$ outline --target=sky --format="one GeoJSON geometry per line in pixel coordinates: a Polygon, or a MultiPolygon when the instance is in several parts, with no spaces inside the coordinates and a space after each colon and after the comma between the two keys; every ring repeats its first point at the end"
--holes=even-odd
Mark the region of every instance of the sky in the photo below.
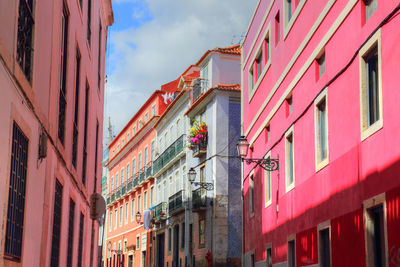
{"type": "MultiPolygon", "coordinates": [[[[207,50],[217,47],[226,47],[240,42],[245,34],[257,4],[258,0],[112,0],[114,16],[114,23],[108,30],[108,40],[106,56],[106,83],[104,116],[106,121],[110,116],[114,135],[118,134],[126,124],[145,102],[150,95],[162,85],[178,78],[188,66],[196,63],[207,50]]],[[[104,131],[105,138],[108,132],[104,131]]],[[[107,124],[105,120],[105,128],[107,124]]]]}

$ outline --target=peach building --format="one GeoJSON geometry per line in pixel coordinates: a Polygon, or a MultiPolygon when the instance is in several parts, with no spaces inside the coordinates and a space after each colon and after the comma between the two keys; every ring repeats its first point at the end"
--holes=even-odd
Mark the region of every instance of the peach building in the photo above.
{"type": "Polygon", "coordinates": [[[107,207],[105,230],[105,242],[106,252],[103,258],[106,266],[110,266],[123,257],[125,266],[145,266],[152,261],[151,231],[144,229],[143,221],[145,212],[155,204],[154,180],[152,163],[156,153],[156,132],[154,126],[159,117],[172,100],[167,96],[174,96],[178,83],[178,79],[162,86],[160,90],[156,90],[148,99],[113,141],[109,144],[109,161],[107,165],[109,172],[107,207]]]}
{"type": "Polygon", "coordinates": [[[92,193],[100,190],[104,86],[104,69],[107,29],[113,22],[111,0],[20,0],[16,1],[0,1],[0,124],[0,199],[0,266],[93,266],[97,264],[97,241],[98,223],[90,219],[89,198],[92,193]]]}

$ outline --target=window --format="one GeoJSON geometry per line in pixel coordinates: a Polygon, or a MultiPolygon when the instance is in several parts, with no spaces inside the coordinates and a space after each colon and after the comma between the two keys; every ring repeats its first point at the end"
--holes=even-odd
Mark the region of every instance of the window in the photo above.
{"type": "Polygon", "coordinates": [[[120,145],[118,143],[117,147],[117,151],[118,153],[120,149],[120,145]]]}
{"type": "MultiPolygon", "coordinates": [[[[61,57],[60,62],[61,62],[60,67],[61,65],[60,74],[60,84],[59,101],[58,124],[58,138],[64,146],[65,132],[66,108],[67,103],[66,92],[67,60],[68,42],[69,20],[69,13],[65,4],[63,5],[62,20],[62,36],[60,53],[61,57]]],[[[26,5],[24,0],[20,0],[20,3],[23,3],[23,5],[26,5]]]]}
{"type": "MultiPolygon", "coordinates": [[[[62,206],[63,187],[57,179],[55,182],[55,195],[54,200],[53,223],[52,237],[51,260],[51,266],[59,267],[59,253],[60,243],[61,235],[60,237],[61,229],[62,206]]],[[[15,251],[7,251],[7,237],[6,235],[5,246],[5,254],[10,254],[15,251]]],[[[6,233],[10,233],[7,229],[6,233]]],[[[13,248],[18,248],[16,246],[13,248]]],[[[22,235],[22,230],[21,233],[22,235]]],[[[8,224],[7,227],[8,228],[8,224]]]]}
{"type": "Polygon", "coordinates": [[[134,126],[132,130],[132,136],[133,138],[136,134],[136,126],[134,126]]]}
{"type": "Polygon", "coordinates": [[[174,186],[173,177],[172,174],[169,178],[169,196],[172,196],[174,193],[174,186]]]}
{"type": "Polygon", "coordinates": [[[127,250],[127,240],[124,240],[124,245],[123,250],[126,254],[127,250]]]}
{"type": "Polygon", "coordinates": [[[165,147],[166,148],[167,148],[169,144],[169,140],[168,131],[166,131],[164,135],[165,147]]]}
{"type": "Polygon", "coordinates": [[[131,221],[134,221],[135,217],[135,200],[136,199],[132,198],[131,203],[131,221]]]}
{"type": "Polygon", "coordinates": [[[287,117],[292,113],[293,109],[293,105],[292,100],[293,102],[293,97],[291,95],[286,99],[285,104],[286,102],[286,117],[287,117]]]}
{"type": "Polygon", "coordinates": [[[192,244],[193,242],[193,225],[191,222],[189,225],[189,243],[192,244]]]}
{"type": "Polygon", "coordinates": [[[154,186],[151,186],[150,193],[150,205],[153,206],[154,204],[154,186]]]}
{"type": "Polygon", "coordinates": [[[327,88],[317,98],[314,103],[315,103],[315,137],[316,165],[316,169],[318,170],[325,166],[328,162],[328,131],[327,96],[327,88]]]}
{"type": "Polygon", "coordinates": [[[253,252],[251,255],[251,267],[255,267],[255,256],[253,252]]]}
{"type": "Polygon", "coordinates": [[[80,77],[80,65],[81,57],[80,52],[78,48],[76,48],[76,58],[75,79],[75,107],[74,116],[73,127],[72,148],[72,164],[75,168],[76,169],[77,158],[78,142],[78,121],[79,101],[80,95],[79,97],[80,77]]]}
{"type": "Polygon", "coordinates": [[[151,162],[155,161],[154,160],[155,152],[155,140],[152,140],[151,143],[151,162]]]}
{"type": "Polygon", "coordinates": [[[293,131],[293,125],[290,130],[286,133],[285,138],[285,151],[286,149],[285,157],[285,161],[286,167],[285,165],[286,183],[286,192],[287,192],[293,188],[294,188],[294,152],[293,131]]]}
{"type": "Polygon", "coordinates": [[[149,119],[149,116],[147,112],[145,115],[145,120],[144,118],[145,123],[147,123],[149,119]]]}
{"type": "Polygon", "coordinates": [[[275,17],[275,45],[276,47],[279,42],[280,40],[280,21],[279,10],[277,14],[275,17]]]}
{"type": "Polygon", "coordinates": [[[270,139],[270,125],[268,125],[267,127],[266,125],[265,132],[265,137],[267,143],[270,139]]]}
{"type": "Polygon", "coordinates": [[[176,123],[176,134],[177,138],[181,135],[182,131],[181,126],[181,119],[178,119],[176,123]]]}
{"type": "Polygon", "coordinates": [[[144,192],[143,207],[144,205],[143,209],[146,210],[147,210],[147,191],[144,192]]]}
{"type": "Polygon", "coordinates": [[[152,108],[152,116],[156,116],[156,105],[153,105],[152,108]]]}
{"type": "Polygon", "coordinates": [[[134,177],[136,174],[136,158],[133,158],[132,163],[132,176],[134,177]]]}
{"type": "Polygon", "coordinates": [[[122,141],[121,150],[123,148],[125,144],[125,140],[123,138],[122,141]]]}
{"type": "Polygon", "coordinates": [[[272,246],[270,243],[268,246],[267,244],[266,253],[266,266],[268,267],[272,267],[272,246]]]}
{"type": "Polygon", "coordinates": [[[254,174],[251,174],[249,181],[249,198],[250,212],[250,216],[253,216],[254,214],[254,174]]]}
{"type": "MultiPolygon", "coordinates": [[[[102,48],[101,50],[102,42],[102,27],[101,22],[99,25],[98,43],[98,89],[100,92],[101,76],[101,62],[102,54],[101,55],[102,48]]],[[[99,17],[99,19],[99,23],[101,20],[99,17]]],[[[128,140],[129,138],[129,133],[128,135],[128,140]]]]}
{"type": "Polygon", "coordinates": [[[143,125],[142,120],[139,120],[138,127],[139,131],[141,129],[143,125]]]}
{"type": "Polygon", "coordinates": [[[209,65],[207,61],[207,64],[201,68],[201,77],[203,80],[202,84],[201,85],[203,93],[204,93],[205,90],[208,89],[209,73],[209,65]]]}
{"type": "Polygon", "coordinates": [[[119,174],[117,171],[115,178],[116,176],[116,189],[118,189],[120,184],[119,179],[119,174]]]}
{"type": "Polygon", "coordinates": [[[163,139],[164,138],[160,137],[159,142],[159,152],[161,153],[163,151],[164,147],[163,139]]]}
{"type": "Polygon", "coordinates": [[[318,233],[319,249],[318,247],[319,255],[319,262],[321,267],[330,267],[331,265],[331,258],[330,253],[331,255],[330,240],[330,228],[328,227],[329,228],[320,229],[318,233]]]}
{"type": "Polygon", "coordinates": [[[137,201],[137,212],[140,212],[141,210],[141,195],[139,195],[137,201]]]}
{"type": "Polygon", "coordinates": [[[139,152],[138,161],[138,170],[141,171],[142,165],[142,154],[143,153],[139,152]]]}
{"type": "Polygon", "coordinates": [[[97,175],[98,163],[101,163],[99,162],[98,161],[98,149],[99,145],[98,141],[99,137],[99,123],[97,119],[96,120],[96,127],[95,144],[95,149],[94,154],[95,152],[94,161],[95,159],[94,170],[94,191],[97,191],[97,182],[98,178],[97,175]]]}
{"type": "Polygon", "coordinates": [[[293,6],[292,6],[294,1],[290,0],[285,0],[285,5],[286,19],[286,23],[288,23],[292,17],[292,14],[293,6]]]}
{"type": "Polygon", "coordinates": [[[295,241],[295,237],[294,237],[289,240],[288,239],[287,246],[287,253],[288,267],[295,267],[296,265],[296,258],[295,241]]]}
{"type": "Polygon", "coordinates": [[[172,232],[171,228],[168,228],[168,252],[171,252],[171,248],[172,236],[172,232]]]}
{"type": "MultiPolygon", "coordinates": [[[[260,77],[262,72],[263,63],[262,60],[263,56],[262,51],[260,51],[258,57],[257,55],[255,62],[256,76],[256,80],[257,82],[260,77]]],[[[254,73],[253,74],[254,76],[254,73]]]]}
{"type": "Polygon", "coordinates": [[[148,147],[146,146],[144,150],[144,166],[147,167],[148,163],[148,147]]]}
{"type": "Polygon", "coordinates": [[[140,248],[140,235],[137,235],[136,240],[136,250],[139,250],[140,248]]]}
{"type": "Polygon", "coordinates": [[[119,215],[120,213],[119,220],[119,226],[122,226],[123,220],[123,205],[120,206],[120,210],[119,215]]]}
{"type": "Polygon", "coordinates": [[[127,132],[127,140],[129,143],[130,136],[129,132],[128,134],[127,132]]]}
{"type": "MultiPolygon", "coordinates": [[[[266,170],[264,172],[265,182],[264,180],[265,186],[265,207],[269,206],[271,204],[272,200],[272,191],[271,187],[272,185],[271,176],[271,172],[266,170]]],[[[270,157],[270,151],[267,155],[266,159],[268,160],[272,159],[270,157]]]]}
{"type": "Polygon", "coordinates": [[[204,247],[206,243],[205,237],[206,231],[206,220],[204,218],[200,218],[202,219],[199,219],[199,245],[200,247],[204,247]]]}
{"type": "Polygon", "coordinates": [[[68,222],[69,220],[68,229],[68,237],[67,256],[67,267],[71,267],[72,265],[73,244],[74,230],[74,219],[75,207],[75,203],[71,198],[70,200],[69,213],[69,217],[68,222]]]}
{"type": "Polygon", "coordinates": [[[125,207],[125,224],[129,223],[128,222],[129,207],[129,202],[126,202],[125,207]]]}
{"type": "Polygon", "coordinates": [[[115,214],[115,220],[114,229],[118,228],[117,227],[118,217],[118,211],[116,208],[114,212],[115,214]]]}
{"type": "Polygon", "coordinates": [[[386,242],[387,238],[386,229],[386,224],[385,195],[384,193],[367,200],[363,204],[364,208],[365,226],[365,237],[366,247],[367,267],[378,266],[386,266],[387,262],[386,263],[387,246],[386,242]]]}
{"type": "Polygon", "coordinates": [[[88,117],[89,111],[88,113],[89,107],[89,85],[87,81],[86,82],[85,101],[85,110],[84,129],[84,135],[83,154],[82,178],[82,182],[85,186],[86,180],[86,175],[87,155],[87,141],[88,117]]]}
{"type": "Polygon", "coordinates": [[[366,21],[368,21],[370,17],[374,14],[378,7],[378,0],[363,0],[365,7],[365,13],[366,21]]]}
{"type": "Polygon", "coordinates": [[[82,265],[83,246],[83,242],[84,224],[84,217],[83,213],[80,213],[79,236],[78,253],[78,267],[81,267],[82,265]]]}
{"type": "Polygon", "coordinates": [[[114,189],[114,177],[112,176],[111,178],[110,191],[112,193],[114,189]]]}
{"type": "Polygon", "coordinates": [[[263,57],[264,63],[265,66],[269,61],[270,59],[270,30],[268,29],[267,33],[264,39],[263,46],[263,51],[264,59],[263,57]]]}
{"type": "Polygon", "coordinates": [[[182,225],[181,238],[181,248],[184,248],[185,244],[185,224],[183,221],[182,225]]]}
{"type": "Polygon", "coordinates": [[[127,182],[130,177],[131,177],[130,172],[130,164],[128,163],[126,167],[126,176],[127,180],[126,178],[127,182]]]}
{"type": "Polygon", "coordinates": [[[18,259],[21,257],[23,236],[25,201],[25,192],[27,173],[28,146],[29,141],[14,121],[13,127],[12,144],[10,167],[10,175],[8,195],[8,205],[6,229],[5,240],[5,247],[4,254],[14,257],[18,259]]]}
{"type": "Polygon", "coordinates": [[[110,211],[109,218],[109,231],[113,230],[112,229],[112,211],[110,211]]]}
{"type": "Polygon", "coordinates": [[[28,1],[26,0],[19,0],[19,9],[18,13],[19,15],[18,19],[17,50],[17,61],[29,82],[32,82],[32,74],[33,50],[33,46],[34,20],[34,7],[33,0],[28,1]]]}
{"type": "Polygon", "coordinates": [[[325,59],[325,52],[323,52],[321,56],[316,60],[318,65],[318,79],[322,77],[321,76],[325,73],[326,68],[325,59]]]}
{"type": "Polygon", "coordinates": [[[87,19],[87,38],[89,46],[91,43],[91,0],[88,0],[88,8],[87,12],[88,12],[87,17],[88,21],[87,19]]]}
{"type": "Polygon", "coordinates": [[[363,140],[371,135],[383,127],[382,96],[381,60],[380,31],[379,29],[361,49],[359,53],[360,63],[360,70],[361,110],[361,139],[363,140]]]}

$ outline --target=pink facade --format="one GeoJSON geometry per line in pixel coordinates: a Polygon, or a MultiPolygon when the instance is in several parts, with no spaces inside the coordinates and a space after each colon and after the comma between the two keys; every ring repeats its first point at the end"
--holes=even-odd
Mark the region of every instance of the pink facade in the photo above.
{"type": "Polygon", "coordinates": [[[0,1],[0,121],[2,125],[0,132],[0,208],[0,266],[84,266],[97,265],[97,252],[98,222],[90,219],[89,198],[92,193],[101,191],[101,163],[104,90],[104,69],[107,29],[114,21],[110,0],[57,1],[49,0],[20,1],[0,1]]]}
{"type": "Polygon", "coordinates": [[[400,142],[398,137],[400,114],[397,110],[400,94],[397,89],[400,31],[399,5],[393,1],[375,0],[371,1],[341,0],[312,1],[260,0],[242,46],[242,130],[250,144],[248,157],[279,159],[279,171],[268,172],[259,167],[244,164],[243,181],[243,260],[246,266],[277,264],[292,266],[398,266],[400,242],[400,181],[398,176],[400,153],[398,149],[400,142]]]}

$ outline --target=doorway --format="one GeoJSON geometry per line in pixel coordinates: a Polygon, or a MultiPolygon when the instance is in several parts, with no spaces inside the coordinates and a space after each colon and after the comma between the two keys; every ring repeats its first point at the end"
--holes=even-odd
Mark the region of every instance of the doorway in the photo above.
{"type": "Polygon", "coordinates": [[[165,242],[165,234],[159,234],[157,238],[157,254],[158,252],[157,261],[157,266],[160,267],[164,267],[164,260],[165,242]]]}
{"type": "Polygon", "coordinates": [[[174,231],[173,248],[173,267],[178,267],[179,265],[179,225],[175,225],[174,227],[174,231]]]}

